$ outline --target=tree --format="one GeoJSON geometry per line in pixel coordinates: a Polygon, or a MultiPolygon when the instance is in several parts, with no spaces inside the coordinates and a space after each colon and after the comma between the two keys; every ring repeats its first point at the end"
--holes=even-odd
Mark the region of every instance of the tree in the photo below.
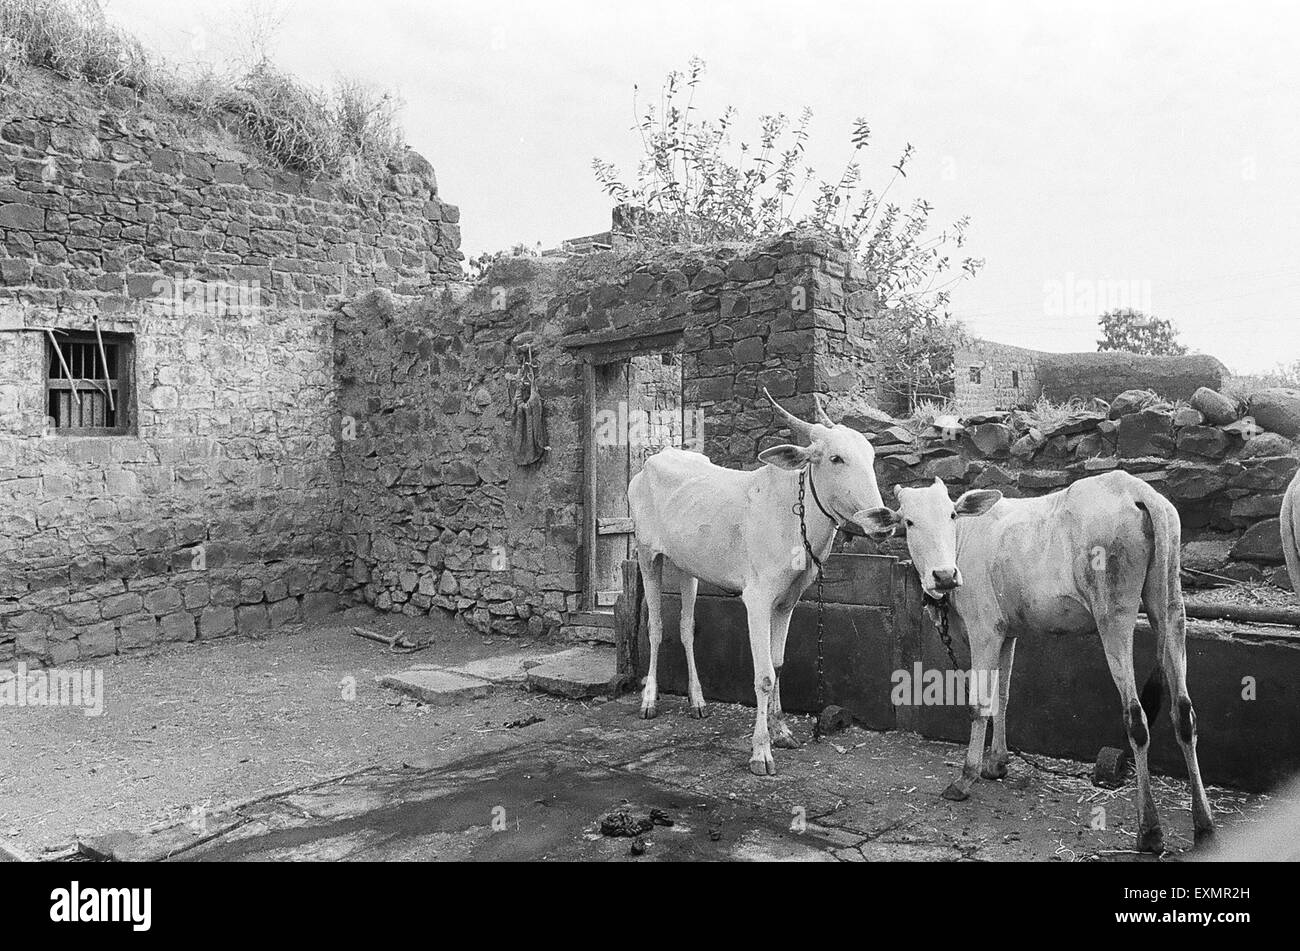
{"type": "Polygon", "coordinates": [[[955,254],[964,247],[969,219],[962,217],[937,234],[931,230],[931,205],[919,197],[903,204],[886,199],[904,178],[915,151],[910,143],[903,149],[884,188],[878,192],[863,185],[862,163],[870,144],[871,130],[865,118],[855,119],[850,136],[851,156],[837,178],[822,181],[803,161],[813,112],[806,107],[794,123],[784,113],[760,116],[755,147],[744,141],[733,147],[736,110],[729,106],[715,119],[702,119],[694,99],[706,67],[702,59],[692,58],[686,72],[671,71],[656,98],[642,112],[634,94],[634,117],[643,155],[632,180],[626,183],[612,162],[592,160],[597,182],[621,208],[631,242],[644,247],[754,240],[797,229],[812,229],[841,240],[857,259],[880,304],[896,345],[890,359],[882,358],[883,390],[909,394],[933,390],[951,375],[952,349],[961,329],[947,311],[950,289],[982,268],[984,260],[955,254]]]}
{"type": "Polygon", "coordinates": [[[1098,323],[1103,336],[1098,342],[1098,351],[1124,351],[1138,354],[1160,356],[1184,354],[1188,352],[1186,347],[1178,341],[1178,331],[1172,322],[1166,319],[1155,317],[1130,308],[1109,311],[1099,318],[1098,323]]]}

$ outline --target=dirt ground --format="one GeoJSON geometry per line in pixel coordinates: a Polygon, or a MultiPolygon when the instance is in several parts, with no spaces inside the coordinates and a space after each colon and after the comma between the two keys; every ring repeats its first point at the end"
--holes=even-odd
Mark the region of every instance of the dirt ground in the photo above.
{"type": "MultiPolygon", "coordinates": [[[[959,768],[961,748],[907,734],[850,730],[819,743],[811,741],[811,719],[793,718],[801,750],[777,750],[778,777],[754,777],[747,770],[752,709],[716,704],[707,720],[690,719],[680,698],[665,697],[657,720],[639,720],[636,697],[577,703],[505,685],[482,699],[447,707],[425,707],[376,686],[375,677],[417,664],[448,665],[537,646],[356,608],[310,627],[283,628],[264,637],[170,647],[156,654],[113,657],[105,666],[106,712],[90,719],[74,708],[11,708],[0,714],[0,835],[32,855],[57,852],[79,838],[165,826],[186,859],[633,859],[633,839],[600,834],[601,818],[623,809],[634,822],[658,808],[660,823],[640,836],[646,859],[978,859],[1095,860],[1135,858],[1133,787],[1105,791],[1072,774],[1088,774],[1090,765],[1035,757],[1037,767],[1014,758],[1006,781],[979,783],[969,802],[954,804],[938,796],[959,768]],[[403,655],[349,633],[354,624],[387,633],[402,631],[433,640],[431,649],[403,655]]],[[[1189,849],[1191,824],[1185,783],[1158,777],[1155,791],[1171,853],[1189,849]]],[[[1211,788],[1216,814],[1224,828],[1251,821],[1267,798],[1211,788]]]]}

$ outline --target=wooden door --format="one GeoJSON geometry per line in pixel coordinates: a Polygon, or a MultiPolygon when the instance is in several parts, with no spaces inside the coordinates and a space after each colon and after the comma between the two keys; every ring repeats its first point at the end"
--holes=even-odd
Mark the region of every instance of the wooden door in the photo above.
{"type": "Polygon", "coordinates": [[[622,562],[634,556],[632,523],[626,494],[629,481],[642,467],[646,459],[665,446],[681,446],[683,429],[680,355],[668,351],[635,355],[623,360],[591,366],[588,379],[590,398],[588,497],[592,516],[588,524],[588,573],[586,599],[588,610],[610,610],[622,590],[622,562]]]}

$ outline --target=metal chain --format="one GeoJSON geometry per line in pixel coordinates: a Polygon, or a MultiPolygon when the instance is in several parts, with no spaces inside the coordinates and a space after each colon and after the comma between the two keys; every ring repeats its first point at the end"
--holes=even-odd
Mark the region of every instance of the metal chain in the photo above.
{"type": "MultiPolygon", "coordinates": [[[[817,704],[818,718],[814,727],[814,739],[821,740],[820,714],[824,707],[824,612],[823,589],[824,578],[821,562],[813,551],[806,534],[805,507],[805,483],[806,469],[801,469],[799,479],[798,500],[791,510],[799,517],[802,543],[806,554],[817,568],[817,704]]],[[[839,529],[837,524],[833,530],[832,545],[839,529]]]]}
{"type": "Polygon", "coordinates": [[[936,628],[941,641],[950,659],[952,666],[955,670],[960,670],[961,666],[956,657],[953,649],[951,636],[949,631],[950,617],[948,599],[944,598],[932,602],[937,617],[936,622],[936,628]]]}

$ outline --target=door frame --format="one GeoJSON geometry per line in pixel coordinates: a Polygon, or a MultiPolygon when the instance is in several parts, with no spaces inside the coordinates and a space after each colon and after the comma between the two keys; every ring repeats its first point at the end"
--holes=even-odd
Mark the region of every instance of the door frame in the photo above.
{"type": "MultiPolygon", "coordinates": [[[[574,335],[563,343],[574,350],[581,364],[585,426],[583,436],[583,529],[581,577],[581,604],[584,611],[600,610],[596,604],[595,575],[597,527],[596,503],[595,429],[596,380],[597,367],[628,360],[635,356],[654,353],[674,352],[680,356],[684,352],[683,321],[676,319],[671,322],[657,322],[639,329],[629,328],[616,336],[608,331],[590,334],[574,335]]],[[[683,360],[683,387],[686,381],[686,366],[683,360]]]]}

